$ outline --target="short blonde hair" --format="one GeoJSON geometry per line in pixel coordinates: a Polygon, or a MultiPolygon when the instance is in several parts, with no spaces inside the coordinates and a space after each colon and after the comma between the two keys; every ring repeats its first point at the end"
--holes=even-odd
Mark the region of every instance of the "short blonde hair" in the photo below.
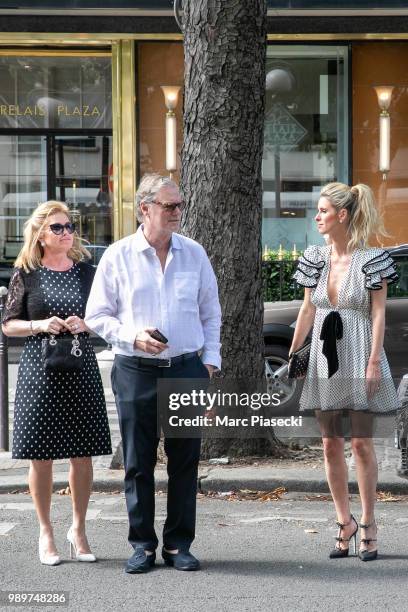
{"type": "MultiPolygon", "coordinates": [[[[24,244],[14,264],[14,267],[23,268],[27,273],[40,267],[42,258],[44,253],[40,243],[40,234],[44,229],[49,217],[55,214],[60,213],[64,214],[70,219],[70,211],[67,205],[59,201],[51,200],[41,204],[34,210],[29,219],[25,222],[24,229],[24,244]]],[[[67,255],[75,262],[91,257],[91,255],[82,244],[82,240],[75,231],[73,240],[73,244],[67,255]]]]}
{"type": "Polygon", "coordinates": [[[338,182],[334,182],[326,185],[321,191],[320,196],[327,198],[338,212],[342,209],[346,209],[349,215],[348,232],[349,237],[348,248],[350,251],[360,248],[366,248],[369,244],[370,237],[374,235],[378,237],[380,236],[389,237],[384,227],[382,218],[377,207],[373,192],[370,187],[364,184],[357,184],[351,187],[343,183],[338,182]]]}

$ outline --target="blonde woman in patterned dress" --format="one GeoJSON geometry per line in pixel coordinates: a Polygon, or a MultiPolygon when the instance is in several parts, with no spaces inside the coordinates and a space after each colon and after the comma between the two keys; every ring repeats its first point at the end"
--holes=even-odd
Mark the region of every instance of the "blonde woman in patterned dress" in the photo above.
{"type": "Polygon", "coordinates": [[[323,440],[326,474],[336,510],[339,529],[336,546],[330,553],[330,558],[348,557],[350,540],[354,538],[354,549],[359,525],[350,512],[347,467],[344,454],[344,435],[342,429],[342,417],[347,413],[351,424],[351,444],[355,462],[362,509],[360,524],[361,531],[359,557],[363,562],[377,558],[377,531],[374,513],[377,478],[377,463],[372,436],[374,415],[389,413],[400,407],[383,346],[387,285],[398,279],[393,259],[383,248],[367,246],[372,235],[386,235],[370,188],[362,183],[351,187],[341,183],[331,183],[322,189],[315,219],[320,233],[329,239],[325,246],[309,246],[300,260],[294,279],[305,288],[304,301],[298,316],[290,353],[300,349],[313,325],[309,365],[300,402],[300,410],[313,410],[318,418],[323,440]]]}
{"type": "Polygon", "coordinates": [[[91,552],[85,531],[85,520],[92,484],[92,457],[111,453],[111,441],[103,388],[97,361],[84,320],[85,309],[95,271],[92,266],[84,261],[90,255],[83,246],[71,220],[69,208],[62,202],[51,201],[39,204],[25,224],[23,247],[16,261],[3,315],[3,331],[7,336],[24,337],[25,343],[19,364],[14,413],[12,458],[30,460],[29,486],[39,521],[40,530],[38,546],[40,561],[46,565],[59,565],[61,560],[56,547],[50,515],[51,505],[53,460],[70,459],[69,481],[72,498],[72,524],[67,534],[71,552],[78,561],[93,562],[97,559],[91,552]],[[83,370],[45,370],[42,360],[42,340],[51,336],[72,339],[76,336],[83,341],[83,370]]]}

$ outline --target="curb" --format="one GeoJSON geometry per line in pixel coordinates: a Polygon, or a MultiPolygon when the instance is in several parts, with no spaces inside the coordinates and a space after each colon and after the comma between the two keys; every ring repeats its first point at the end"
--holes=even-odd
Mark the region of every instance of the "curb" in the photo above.
{"type": "MultiPolygon", "coordinates": [[[[201,477],[199,480],[199,491],[203,493],[232,491],[236,490],[245,489],[257,491],[272,491],[277,488],[284,487],[288,492],[319,493],[330,494],[329,488],[326,479],[316,479],[312,480],[285,478],[274,478],[266,480],[248,479],[220,479],[201,477]]],[[[401,479],[399,481],[379,480],[377,486],[377,491],[381,491],[388,492],[392,494],[404,495],[408,495],[408,481],[401,479]]],[[[349,493],[358,494],[358,484],[356,480],[349,480],[349,493]]]]}
{"type": "MultiPolygon", "coordinates": [[[[216,470],[207,473],[203,472],[198,477],[198,491],[202,493],[231,491],[243,489],[258,491],[271,491],[279,487],[285,487],[288,492],[319,493],[330,493],[324,474],[317,474],[312,477],[302,478],[301,476],[285,475],[281,469],[279,474],[271,474],[267,477],[258,477],[252,473],[245,474],[245,469],[240,469],[238,474],[234,475],[230,469],[227,473],[216,470]]],[[[115,470],[101,469],[94,472],[93,492],[103,492],[110,493],[116,491],[123,493],[124,487],[123,482],[124,474],[123,470],[115,470]]],[[[403,479],[389,472],[378,480],[377,490],[402,495],[408,495],[408,480],[403,479]]],[[[15,492],[28,491],[28,485],[27,476],[6,476],[0,477],[0,494],[15,492]]],[[[155,471],[155,490],[167,492],[167,470],[160,469],[155,471]]],[[[53,487],[54,492],[68,486],[68,473],[55,473],[53,487]]],[[[353,477],[349,482],[349,493],[358,493],[357,481],[353,477]]]]}

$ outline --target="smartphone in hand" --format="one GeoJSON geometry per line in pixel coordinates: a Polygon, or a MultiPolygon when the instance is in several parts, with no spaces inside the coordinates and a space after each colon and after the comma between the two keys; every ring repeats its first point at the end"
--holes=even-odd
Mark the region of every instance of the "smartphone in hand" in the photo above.
{"type": "Polygon", "coordinates": [[[154,331],[150,332],[149,333],[152,338],[158,341],[164,343],[162,344],[166,344],[168,343],[168,339],[156,328],[154,331]]]}

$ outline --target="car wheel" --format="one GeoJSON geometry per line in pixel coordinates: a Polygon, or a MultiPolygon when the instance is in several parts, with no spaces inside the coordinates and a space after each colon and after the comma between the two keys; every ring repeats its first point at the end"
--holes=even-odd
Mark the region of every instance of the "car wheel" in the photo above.
{"type": "Polygon", "coordinates": [[[283,381],[275,381],[272,374],[282,366],[288,364],[288,349],[282,345],[270,344],[265,346],[265,374],[267,381],[267,392],[270,394],[279,393],[280,397],[280,407],[285,406],[285,414],[289,407],[293,407],[293,413],[297,412],[301,393],[302,381],[294,379],[286,379],[283,381]]]}

